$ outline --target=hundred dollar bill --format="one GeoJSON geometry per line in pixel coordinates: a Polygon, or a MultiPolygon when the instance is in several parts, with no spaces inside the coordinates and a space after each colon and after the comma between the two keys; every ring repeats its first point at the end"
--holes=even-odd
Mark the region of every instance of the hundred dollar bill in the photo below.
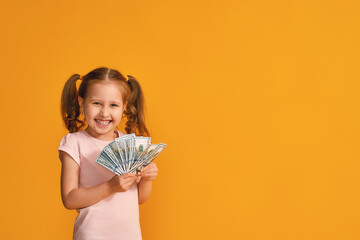
{"type": "Polygon", "coordinates": [[[126,155],[126,151],[124,143],[121,139],[117,138],[119,139],[115,139],[115,142],[119,150],[119,152],[120,156],[124,171],[126,171],[125,165],[126,165],[127,160],[126,155]]]}
{"type": "Polygon", "coordinates": [[[147,165],[153,161],[162,151],[166,148],[167,144],[160,143],[160,145],[159,143],[155,150],[151,152],[152,153],[147,156],[146,155],[145,161],[145,165],[147,165]]]}
{"type": "Polygon", "coordinates": [[[150,144],[148,148],[140,155],[139,159],[136,164],[134,164],[130,170],[131,171],[137,170],[138,171],[146,165],[153,161],[165,148],[166,146],[166,144],[161,143],[159,144],[150,144]]]}
{"type": "Polygon", "coordinates": [[[127,140],[127,145],[129,154],[128,158],[129,156],[129,161],[127,167],[129,169],[133,162],[133,154],[134,156],[133,152],[135,144],[135,137],[132,137],[127,140]]]}
{"type": "Polygon", "coordinates": [[[97,158],[96,162],[101,165],[113,172],[119,175],[120,175],[123,173],[118,170],[118,166],[115,165],[110,162],[107,157],[104,153],[101,153],[99,157],[97,158]]]}
{"type": "Polygon", "coordinates": [[[134,169],[134,165],[138,166],[139,165],[138,160],[139,162],[139,156],[148,148],[151,143],[151,139],[150,137],[136,136],[134,140],[134,145],[131,146],[132,148],[131,166],[130,167],[129,172],[136,173],[133,169],[134,169]]]}
{"type": "Polygon", "coordinates": [[[105,161],[110,165],[115,167],[116,165],[114,161],[103,151],[102,151],[99,156],[99,158],[101,158],[105,161]]]}
{"type": "Polygon", "coordinates": [[[132,134],[127,134],[117,138],[106,146],[104,148],[98,157],[96,161],[99,164],[119,175],[129,172],[137,173],[143,167],[150,163],[164,150],[167,145],[162,143],[158,144],[151,144],[151,137],[136,136],[133,132],[132,134]]]}
{"type": "Polygon", "coordinates": [[[124,168],[125,172],[128,172],[129,166],[129,155],[130,149],[129,149],[127,141],[131,138],[134,138],[135,136],[134,132],[133,134],[130,134],[124,135],[120,137],[115,139],[116,142],[118,146],[119,150],[120,150],[124,153],[121,155],[125,158],[123,158],[124,168]]]}
{"type": "Polygon", "coordinates": [[[135,158],[134,162],[136,162],[139,158],[139,157],[148,147],[151,143],[151,138],[149,137],[144,137],[140,136],[135,138],[135,143],[134,160],[135,158]]]}
{"type": "Polygon", "coordinates": [[[123,166],[120,162],[116,155],[110,146],[111,145],[107,145],[103,150],[103,151],[112,161],[123,173],[124,171],[123,166]]]}
{"type": "Polygon", "coordinates": [[[157,144],[150,144],[142,153],[139,157],[138,162],[139,165],[144,163],[144,162],[146,158],[146,156],[147,156],[153,152],[156,148],[159,145],[157,144]]]}
{"type": "MultiPolygon", "coordinates": [[[[118,147],[116,143],[116,141],[114,141],[109,144],[109,145],[114,153],[116,157],[116,158],[120,165],[123,165],[124,164],[123,159],[124,158],[120,156],[124,153],[118,148],[118,147]]],[[[124,170],[123,166],[122,169],[124,170]]]]}
{"type": "Polygon", "coordinates": [[[129,170],[132,164],[133,164],[134,158],[135,144],[135,140],[136,136],[134,132],[129,139],[127,143],[128,143],[129,153],[129,161],[128,168],[129,170]]]}
{"type": "Polygon", "coordinates": [[[125,155],[125,150],[122,144],[120,144],[120,141],[116,139],[115,138],[115,143],[119,151],[120,158],[119,160],[122,164],[123,166],[124,171],[125,169],[126,158],[125,155]]]}
{"type": "Polygon", "coordinates": [[[145,167],[149,164],[165,149],[167,145],[162,143],[158,144],[157,144],[156,148],[153,150],[147,155],[142,159],[142,164],[139,169],[138,167],[137,170],[138,171],[145,167]]]}

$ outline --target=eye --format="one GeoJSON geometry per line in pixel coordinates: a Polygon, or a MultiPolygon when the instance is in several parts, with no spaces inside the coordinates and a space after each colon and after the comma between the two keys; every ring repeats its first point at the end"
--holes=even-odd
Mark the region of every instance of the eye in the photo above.
{"type": "Polygon", "coordinates": [[[101,104],[99,102],[95,102],[92,104],[99,105],[101,104]]]}
{"type": "Polygon", "coordinates": [[[116,104],[111,104],[112,107],[118,107],[118,105],[116,104]]]}

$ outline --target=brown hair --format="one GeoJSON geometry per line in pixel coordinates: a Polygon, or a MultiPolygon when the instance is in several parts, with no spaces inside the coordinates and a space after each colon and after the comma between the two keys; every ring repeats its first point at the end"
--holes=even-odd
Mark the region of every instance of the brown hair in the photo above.
{"type": "Polygon", "coordinates": [[[127,119],[125,128],[126,134],[133,133],[137,135],[150,136],[149,132],[145,125],[145,102],[142,90],[138,81],[132,76],[122,75],[119,71],[105,67],[101,67],[93,70],[82,77],[78,74],[73,74],[67,81],[64,86],[61,98],[61,114],[66,127],[70,133],[80,131],[85,125],[85,121],[80,119],[80,107],[78,101],[78,96],[85,98],[90,85],[100,81],[117,81],[119,84],[123,102],[127,106],[123,113],[124,117],[127,119]],[[78,92],[76,88],[76,83],[80,79],[82,80],[78,92]]]}

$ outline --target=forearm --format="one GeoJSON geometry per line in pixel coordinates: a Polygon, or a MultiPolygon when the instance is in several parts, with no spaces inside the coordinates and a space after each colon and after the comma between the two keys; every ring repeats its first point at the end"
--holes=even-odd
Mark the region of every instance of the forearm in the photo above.
{"type": "Polygon", "coordinates": [[[152,181],[149,181],[141,179],[138,185],[138,194],[139,204],[143,204],[149,197],[151,193],[152,189],[152,181]]]}
{"type": "Polygon", "coordinates": [[[68,209],[75,209],[87,207],[94,204],[107,197],[114,193],[114,192],[110,185],[108,181],[88,188],[78,188],[71,190],[67,195],[63,196],[63,200],[64,206],[68,209]]]}

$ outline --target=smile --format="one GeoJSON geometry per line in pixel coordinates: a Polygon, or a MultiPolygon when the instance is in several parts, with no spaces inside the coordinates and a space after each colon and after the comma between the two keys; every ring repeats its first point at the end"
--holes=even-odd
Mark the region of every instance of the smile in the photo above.
{"type": "Polygon", "coordinates": [[[103,125],[108,125],[112,120],[103,121],[95,119],[96,122],[103,125]]]}

